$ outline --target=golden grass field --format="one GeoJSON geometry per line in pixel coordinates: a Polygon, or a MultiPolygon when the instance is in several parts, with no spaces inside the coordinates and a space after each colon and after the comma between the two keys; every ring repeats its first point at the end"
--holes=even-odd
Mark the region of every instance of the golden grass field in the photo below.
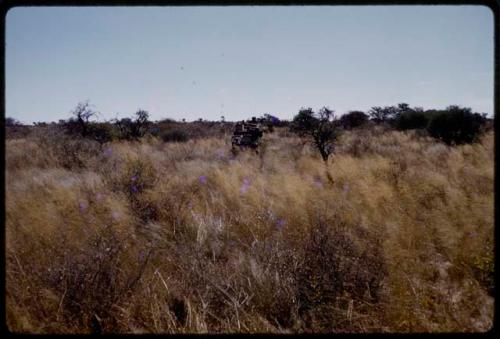
{"type": "Polygon", "coordinates": [[[327,164],[304,141],[281,129],[266,135],[260,153],[243,152],[232,156],[229,135],[170,144],[148,137],[139,143],[115,142],[101,146],[74,140],[60,141],[39,135],[6,140],[6,320],[10,331],[36,333],[231,333],[372,332],[484,332],[492,328],[494,300],[491,291],[493,284],[494,166],[493,132],[486,133],[478,144],[450,147],[412,132],[400,132],[372,128],[344,132],[327,164]]]}

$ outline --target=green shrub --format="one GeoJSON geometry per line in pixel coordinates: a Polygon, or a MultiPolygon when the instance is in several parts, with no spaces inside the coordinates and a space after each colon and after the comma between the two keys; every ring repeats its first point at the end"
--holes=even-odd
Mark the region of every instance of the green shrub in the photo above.
{"type": "Polygon", "coordinates": [[[103,144],[107,142],[112,141],[113,137],[113,128],[111,124],[107,123],[91,123],[88,127],[88,137],[100,143],[101,144],[103,144]]]}
{"type": "Polygon", "coordinates": [[[429,122],[427,129],[430,135],[435,138],[440,140],[449,145],[456,144],[472,143],[477,141],[484,130],[487,120],[485,116],[477,113],[472,113],[471,108],[464,108],[457,106],[450,106],[445,110],[434,114],[434,115],[429,122]]]}
{"type": "Polygon", "coordinates": [[[395,121],[395,127],[400,130],[421,129],[426,128],[429,122],[429,115],[422,111],[409,110],[403,113],[398,116],[395,121]]]}
{"type": "Polygon", "coordinates": [[[135,119],[128,118],[124,118],[115,122],[115,125],[118,130],[119,138],[126,140],[138,140],[144,136],[148,132],[148,128],[151,123],[148,119],[149,117],[149,112],[142,110],[138,110],[135,114],[135,119]]]}
{"type": "Polygon", "coordinates": [[[168,130],[161,133],[161,139],[165,142],[185,142],[189,139],[188,135],[185,131],[178,129],[171,129],[173,130],[168,130]]]}
{"type": "Polygon", "coordinates": [[[340,117],[340,122],[341,126],[345,129],[352,129],[361,126],[367,122],[368,120],[368,115],[363,112],[359,111],[352,111],[340,117]]]}
{"type": "Polygon", "coordinates": [[[386,272],[385,262],[381,253],[381,237],[360,227],[352,225],[352,234],[348,233],[344,224],[334,225],[319,220],[311,230],[309,240],[305,242],[304,259],[298,270],[298,313],[305,322],[306,326],[316,331],[328,331],[341,330],[343,325],[341,322],[350,301],[356,303],[356,312],[366,313],[362,305],[363,301],[375,304],[380,300],[381,284],[386,272]],[[359,242],[360,238],[367,242],[361,246],[359,242]],[[338,313],[339,309],[344,311],[340,318],[338,313]]]}
{"type": "Polygon", "coordinates": [[[336,142],[341,132],[338,126],[338,121],[335,116],[333,111],[324,106],[316,113],[310,108],[302,108],[292,121],[291,131],[297,134],[301,137],[306,137],[311,143],[320,153],[323,161],[327,162],[329,156],[333,153],[336,142]]]}

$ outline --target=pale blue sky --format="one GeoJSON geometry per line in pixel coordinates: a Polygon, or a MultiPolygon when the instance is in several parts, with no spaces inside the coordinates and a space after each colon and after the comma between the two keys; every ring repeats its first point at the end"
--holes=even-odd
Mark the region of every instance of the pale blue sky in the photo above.
{"type": "Polygon", "coordinates": [[[493,113],[493,13],[485,6],[294,6],[288,7],[21,7],[9,10],[6,21],[6,115],[26,123],[66,119],[79,101],[89,100],[101,114],[100,119],[130,116],[139,108],[149,110],[152,120],[167,118],[194,120],[199,118],[218,120],[222,114],[229,120],[239,120],[268,113],[290,120],[301,107],[330,107],[340,115],[350,110],[367,110],[372,106],[392,105],[401,102],[426,108],[442,108],[454,104],[472,107],[474,111],[493,113]]]}

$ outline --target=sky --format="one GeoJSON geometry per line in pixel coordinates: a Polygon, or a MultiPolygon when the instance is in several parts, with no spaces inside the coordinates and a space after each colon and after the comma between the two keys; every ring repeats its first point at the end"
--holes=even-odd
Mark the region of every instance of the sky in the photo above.
{"type": "Polygon", "coordinates": [[[25,123],[68,119],[77,103],[88,100],[99,115],[99,120],[130,117],[139,109],[148,110],[151,120],[170,118],[190,121],[200,119],[237,121],[268,113],[283,119],[291,119],[303,106],[318,109],[326,105],[340,115],[352,110],[368,110],[373,106],[394,105],[401,102],[425,108],[443,108],[454,104],[470,107],[475,111],[493,114],[494,61],[493,56],[493,14],[489,8],[481,6],[231,6],[227,7],[17,7],[8,11],[6,19],[6,115],[25,123]]]}

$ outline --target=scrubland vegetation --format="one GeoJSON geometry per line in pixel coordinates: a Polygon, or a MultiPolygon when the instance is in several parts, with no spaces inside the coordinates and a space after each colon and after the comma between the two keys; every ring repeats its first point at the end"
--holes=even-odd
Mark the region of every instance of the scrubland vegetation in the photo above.
{"type": "Polygon", "coordinates": [[[210,134],[193,139],[188,132],[161,132],[135,140],[100,141],[70,137],[49,126],[37,126],[31,131],[6,140],[6,319],[10,331],[36,333],[207,333],[388,332],[473,332],[490,330],[493,319],[493,180],[494,174],[493,131],[485,132],[472,144],[448,145],[415,130],[397,131],[379,124],[344,130],[335,141],[335,151],[324,161],[315,149],[284,126],[265,134],[258,154],[251,152],[231,153],[230,128],[222,123],[212,125],[210,134]]]}

